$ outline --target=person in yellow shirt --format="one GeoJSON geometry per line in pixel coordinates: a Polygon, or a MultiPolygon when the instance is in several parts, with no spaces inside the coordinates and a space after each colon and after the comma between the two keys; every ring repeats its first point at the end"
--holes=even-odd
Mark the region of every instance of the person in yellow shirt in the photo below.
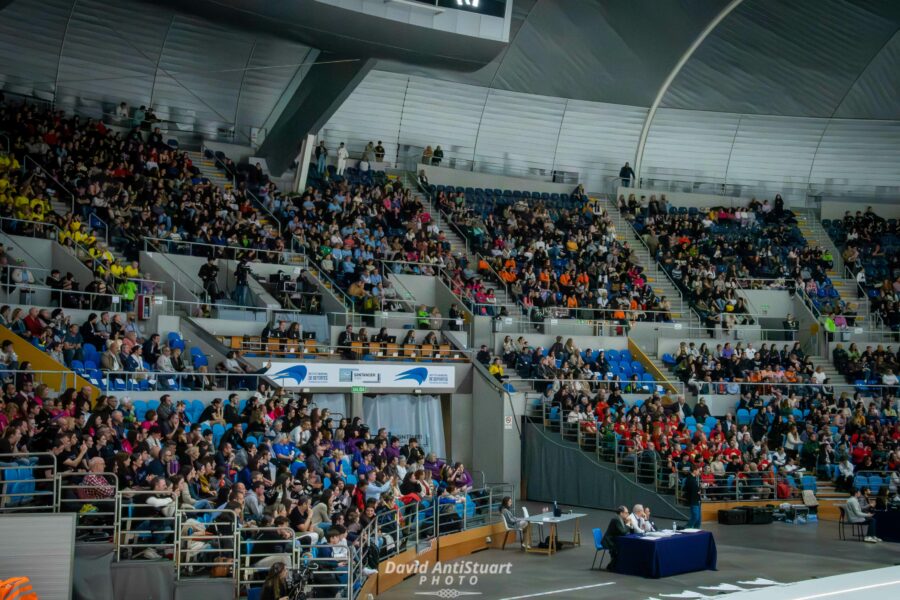
{"type": "Polygon", "coordinates": [[[503,366],[499,357],[495,357],[492,361],[489,367],[489,373],[499,381],[501,381],[504,377],[504,370],[503,366]]]}
{"type": "Polygon", "coordinates": [[[131,279],[138,278],[140,274],[138,261],[131,261],[133,262],[124,267],[124,271],[125,277],[131,279]]]}

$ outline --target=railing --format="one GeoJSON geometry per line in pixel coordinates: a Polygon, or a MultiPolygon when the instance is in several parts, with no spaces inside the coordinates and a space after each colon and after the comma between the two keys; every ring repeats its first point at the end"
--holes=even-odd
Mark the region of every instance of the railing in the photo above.
{"type": "Polygon", "coordinates": [[[700,322],[699,317],[684,296],[681,287],[674,281],[669,272],[660,266],[655,256],[650,250],[641,236],[634,228],[633,224],[623,217],[617,206],[614,197],[612,201],[607,199],[605,211],[612,218],[617,229],[627,227],[631,234],[632,238],[636,240],[646,252],[649,258],[650,265],[641,265],[645,271],[652,268],[652,276],[658,281],[662,276],[667,280],[678,295],[678,309],[673,305],[673,312],[683,313],[687,312],[689,325],[695,321],[700,322]]]}
{"type": "Polygon", "coordinates": [[[239,561],[239,549],[235,539],[238,528],[238,516],[233,510],[206,508],[182,508],[175,512],[175,526],[177,551],[175,557],[177,580],[197,576],[207,576],[209,571],[214,568],[226,568],[230,577],[238,577],[239,561]]]}
{"type": "Polygon", "coordinates": [[[175,559],[179,548],[178,538],[181,533],[176,526],[176,509],[178,498],[176,492],[162,491],[150,491],[124,490],[120,492],[118,524],[119,529],[115,544],[117,560],[138,558],[139,555],[147,556],[152,553],[159,557],[169,557],[175,559]],[[157,499],[168,503],[161,506],[157,499]]]}
{"type": "Polygon", "coordinates": [[[24,169],[29,163],[33,165],[33,169],[42,173],[42,176],[49,178],[56,186],[57,193],[62,196],[63,195],[67,196],[71,204],[71,209],[72,213],[75,213],[75,195],[44,167],[30,156],[26,154],[22,164],[24,169]]]}
{"type": "Polygon", "coordinates": [[[81,541],[91,541],[108,543],[116,538],[117,524],[116,516],[120,513],[117,475],[110,472],[73,472],[57,474],[57,502],[54,512],[77,513],[76,526],[76,537],[81,541]],[[87,475],[98,480],[93,483],[84,482],[87,475]]]}
{"type": "Polygon", "coordinates": [[[237,177],[215,153],[215,150],[210,148],[203,144],[200,151],[201,155],[205,155],[206,150],[210,150],[213,154],[213,158],[215,166],[221,166],[221,170],[230,181],[234,192],[240,192],[245,194],[263,211],[264,211],[273,222],[275,230],[281,235],[282,230],[282,226],[281,222],[269,208],[247,187],[242,190],[238,190],[237,185],[237,177]]]}
{"type": "MultiPolygon", "coordinates": [[[[453,497],[434,497],[381,511],[357,536],[354,544],[329,545],[321,540],[313,545],[304,533],[296,533],[288,527],[268,527],[244,526],[236,513],[223,507],[215,508],[200,500],[192,507],[178,506],[179,494],[172,491],[116,490],[118,483],[115,474],[78,472],[31,479],[34,484],[48,483],[51,491],[45,506],[36,500],[36,492],[28,492],[32,498],[22,511],[78,512],[77,528],[80,541],[112,542],[117,560],[143,558],[172,560],[178,579],[209,575],[210,569],[225,569],[224,577],[233,580],[236,596],[260,585],[259,575],[281,561],[291,570],[310,568],[314,576],[307,583],[307,592],[313,597],[335,597],[356,598],[366,575],[364,571],[371,551],[379,551],[379,560],[386,560],[409,550],[420,550],[440,536],[498,523],[501,519],[501,500],[506,496],[514,497],[514,486],[510,484],[488,484],[453,497]],[[84,484],[83,478],[88,475],[104,477],[110,486],[84,484]],[[323,558],[320,549],[331,548],[331,558],[323,558]],[[103,493],[101,498],[88,497],[103,493]]],[[[48,454],[17,456],[18,461],[35,465],[48,454]]],[[[18,480],[8,479],[3,471],[5,487],[18,480]]]]}
{"type": "MultiPolygon", "coordinates": [[[[58,241],[62,232],[55,224],[4,217],[0,217],[3,232],[12,235],[18,235],[58,241]],[[50,236],[44,233],[53,233],[50,236]]],[[[69,236],[70,248],[66,244],[61,244],[65,248],[70,249],[78,260],[90,262],[91,270],[96,271],[98,267],[104,266],[99,260],[90,255],[89,250],[69,236]]]]}
{"type": "MultiPolygon", "coordinates": [[[[136,109],[131,106],[127,117],[120,117],[114,112],[109,112],[101,108],[97,110],[92,110],[81,104],[70,102],[60,99],[49,100],[32,95],[21,94],[4,90],[4,95],[20,97],[23,102],[42,106],[49,110],[64,110],[71,114],[93,119],[97,119],[109,126],[124,128],[131,130],[140,127],[142,122],[135,122],[134,114],[136,109]]],[[[170,131],[174,133],[195,135],[207,138],[212,136],[225,142],[251,144],[249,132],[236,131],[237,123],[224,123],[224,127],[220,126],[214,129],[211,125],[204,128],[194,128],[192,123],[181,122],[170,119],[157,117],[148,123],[153,127],[160,127],[162,131],[170,135],[170,131]]]]}
{"type": "MultiPolygon", "coordinates": [[[[457,156],[448,151],[436,166],[464,171],[495,174],[536,180],[547,182],[553,181],[557,182],[560,177],[565,178],[564,183],[568,183],[573,186],[577,184],[578,174],[565,168],[543,162],[530,161],[520,166],[507,163],[465,158],[457,156]]],[[[405,144],[401,144],[398,149],[398,166],[404,170],[417,172],[419,168],[424,165],[423,161],[424,147],[405,144]]]]}
{"type": "Polygon", "coordinates": [[[0,454],[0,515],[5,513],[51,511],[55,512],[57,508],[56,502],[58,497],[56,469],[56,456],[50,452],[24,454],[20,453],[0,454]]]}
{"type": "MultiPolygon", "coordinates": [[[[756,382],[748,381],[699,381],[697,393],[701,395],[738,395],[758,387],[761,394],[770,394],[776,389],[786,394],[799,394],[803,395],[821,393],[831,396],[839,397],[845,393],[851,398],[857,392],[870,397],[886,397],[889,393],[898,391],[898,386],[865,383],[857,384],[833,383],[819,384],[809,381],[790,382],[786,381],[760,381],[756,382]]],[[[802,421],[805,416],[801,411],[794,412],[793,406],[791,411],[794,416],[801,415],[798,420],[802,421]]]]}
{"type": "Polygon", "coordinates": [[[283,251],[250,247],[210,244],[198,242],[150,237],[143,238],[145,251],[151,248],[155,251],[173,254],[206,257],[212,256],[227,260],[238,260],[242,254],[256,253],[259,257],[249,262],[250,264],[259,263],[298,266],[304,266],[306,262],[306,257],[295,252],[286,250],[283,251]]]}

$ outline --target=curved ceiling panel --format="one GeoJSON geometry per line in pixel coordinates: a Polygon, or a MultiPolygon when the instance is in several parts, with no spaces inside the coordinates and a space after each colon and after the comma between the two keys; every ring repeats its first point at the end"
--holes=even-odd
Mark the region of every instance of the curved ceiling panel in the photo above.
{"type": "Polygon", "coordinates": [[[648,0],[617,1],[569,0],[562,2],[539,0],[528,16],[501,62],[492,87],[527,93],[645,106],[651,103],[660,85],[686,48],[727,2],[723,0],[687,0],[663,2],[648,0]]]}
{"type": "Polygon", "coordinates": [[[757,114],[830,117],[860,74],[895,32],[900,21],[900,2],[853,2],[846,0],[819,0],[815,2],[795,2],[783,0],[745,0],[709,35],[682,69],[669,89],[661,105],[668,107],[757,114]]]}
{"type": "Polygon", "coordinates": [[[0,19],[0,86],[4,91],[50,99],[54,93],[60,50],[71,10],[73,0],[48,0],[44,2],[14,2],[3,8],[0,19]]]}
{"type": "Polygon", "coordinates": [[[852,87],[837,110],[835,116],[845,118],[863,117],[874,119],[900,119],[900,47],[900,31],[898,31],[871,62],[852,87]]]}
{"type": "Polygon", "coordinates": [[[56,101],[81,108],[93,107],[97,113],[124,100],[136,105],[150,104],[157,64],[171,19],[164,11],[145,15],[139,20],[132,19],[133,10],[139,7],[134,3],[112,4],[103,0],[78,0],[73,10],[66,30],[63,51],[59,59],[59,73],[56,91],[56,101]]]}
{"type": "Polygon", "coordinates": [[[93,116],[112,111],[121,100],[133,106],[153,105],[159,118],[174,121],[182,129],[212,132],[222,128],[238,130],[244,142],[250,127],[261,127],[292,80],[310,57],[309,46],[241,28],[219,26],[201,18],[137,0],[15,0],[0,10],[0,90],[42,98],[93,116]]]}

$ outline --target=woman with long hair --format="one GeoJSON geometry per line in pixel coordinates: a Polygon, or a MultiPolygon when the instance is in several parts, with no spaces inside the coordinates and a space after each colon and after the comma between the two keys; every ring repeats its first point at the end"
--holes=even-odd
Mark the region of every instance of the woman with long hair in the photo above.
{"type": "Polygon", "coordinates": [[[270,569],[263,585],[260,600],[288,600],[289,585],[288,580],[288,570],[284,562],[276,562],[270,569]]]}

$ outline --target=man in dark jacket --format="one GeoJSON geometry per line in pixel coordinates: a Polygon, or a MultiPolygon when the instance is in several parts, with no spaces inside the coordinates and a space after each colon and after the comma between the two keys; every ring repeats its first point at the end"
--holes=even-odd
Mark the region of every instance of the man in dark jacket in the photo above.
{"type": "Polygon", "coordinates": [[[684,500],[688,505],[690,509],[690,518],[685,528],[700,528],[702,523],[701,510],[701,495],[699,478],[701,467],[699,463],[694,463],[691,467],[690,473],[685,480],[682,491],[684,500]]]}
{"type": "Polygon", "coordinates": [[[606,569],[610,571],[615,571],[619,552],[617,542],[617,538],[632,533],[626,524],[629,512],[627,508],[623,505],[616,509],[616,515],[610,520],[605,533],[602,539],[602,544],[609,552],[611,559],[606,569]]]}
{"type": "Polygon", "coordinates": [[[620,170],[619,175],[623,187],[630,187],[632,182],[635,177],[635,173],[627,161],[620,170]]]}

